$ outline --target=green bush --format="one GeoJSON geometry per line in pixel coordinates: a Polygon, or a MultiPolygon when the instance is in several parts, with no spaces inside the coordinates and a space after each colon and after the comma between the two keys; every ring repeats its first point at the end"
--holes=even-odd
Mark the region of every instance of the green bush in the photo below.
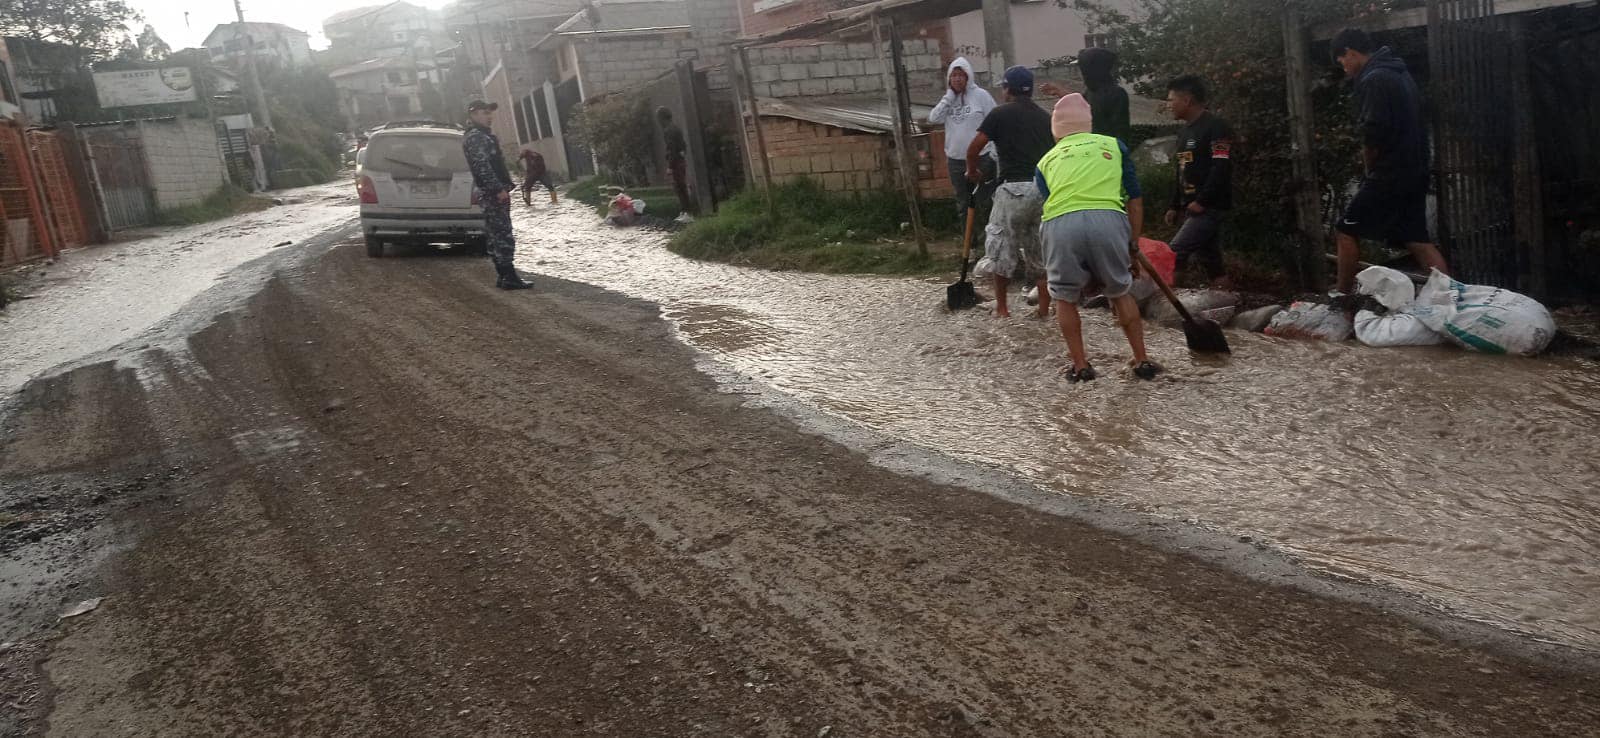
{"type": "MultiPolygon", "coordinates": [[[[1239,143],[1234,150],[1234,207],[1224,234],[1224,248],[1232,254],[1250,254],[1276,266],[1289,256],[1287,235],[1294,231],[1294,214],[1285,184],[1292,181],[1283,40],[1277,24],[1283,0],[1136,0],[1130,9],[1095,0],[1055,0],[1058,4],[1085,13],[1091,27],[1117,36],[1122,76],[1142,95],[1164,99],[1166,81],[1182,74],[1201,75],[1209,88],[1212,109],[1232,123],[1239,143]],[[1265,33],[1244,33],[1239,30],[1259,27],[1263,18],[1271,23],[1265,33]]],[[[1312,92],[1320,129],[1316,152],[1325,220],[1340,203],[1342,187],[1356,173],[1358,145],[1349,124],[1346,96],[1339,85],[1320,85],[1312,92]]],[[[1359,16],[1384,9],[1391,4],[1366,0],[1331,0],[1302,5],[1307,24],[1359,16]]]]}
{"type": "Polygon", "coordinates": [[[624,186],[647,184],[650,165],[655,153],[655,131],[647,99],[639,96],[614,96],[582,103],[569,123],[569,131],[575,142],[593,152],[603,175],[608,179],[624,186]]]}
{"type": "MultiPolygon", "coordinates": [[[[890,190],[853,195],[826,191],[812,180],[802,179],[773,188],[774,212],[769,215],[763,190],[744,190],[723,203],[717,214],[700,218],[675,235],[669,247],[676,253],[693,258],[753,264],[771,268],[839,272],[867,272],[890,273],[927,271],[935,266],[934,260],[922,257],[901,225],[909,221],[904,195],[890,190]]],[[[924,201],[923,214],[934,236],[957,234],[958,222],[951,201],[924,201]]]]}

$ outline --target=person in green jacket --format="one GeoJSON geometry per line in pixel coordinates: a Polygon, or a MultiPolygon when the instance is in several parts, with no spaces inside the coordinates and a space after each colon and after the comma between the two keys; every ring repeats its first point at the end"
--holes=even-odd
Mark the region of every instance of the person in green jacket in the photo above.
{"type": "Polygon", "coordinates": [[[1092,113],[1088,101],[1076,92],[1057,101],[1051,119],[1052,134],[1059,140],[1038,164],[1034,180],[1044,201],[1042,230],[1049,296],[1055,303],[1059,328],[1068,346],[1072,364],[1066,375],[1070,383],[1089,381],[1097,376],[1087,357],[1078,306],[1084,288],[1094,280],[1101,284],[1133,352],[1133,375],[1146,380],[1154,378],[1161,369],[1147,357],[1140,310],[1130,291],[1133,283],[1133,253],[1142,230],[1143,212],[1142,194],[1126,144],[1115,138],[1091,132],[1092,113]]]}

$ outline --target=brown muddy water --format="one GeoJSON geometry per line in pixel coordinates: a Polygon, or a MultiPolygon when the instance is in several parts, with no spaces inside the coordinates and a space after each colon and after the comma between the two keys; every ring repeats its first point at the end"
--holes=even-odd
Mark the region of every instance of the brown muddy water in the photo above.
{"type": "Polygon", "coordinates": [[[519,264],[526,270],[592,284],[656,302],[686,341],[736,373],[753,377],[817,410],[953,457],[1008,470],[1047,490],[1098,499],[1267,541],[1328,572],[1398,586],[1461,615],[1586,649],[1600,649],[1600,465],[1594,450],[1600,423],[1600,365],[1577,359],[1532,360],[1474,355],[1450,348],[1369,349],[1355,344],[1330,345],[1230,332],[1234,356],[1221,362],[1190,357],[1180,330],[1151,329],[1150,353],[1171,372],[1153,384],[1110,370],[1126,361],[1128,349],[1106,313],[1089,313],[1085,323],[1092,361],[1108,376],[1087,385],[1069,385],[1059,376],[1065,350],[1052,325],[1025,318],[995,319],[986,307],[951,315],[942,309],[946,281],[777,273],[690,261],[666,252],[662,233],[600,226],[588,208],[566,206],[518,213],[519,264]]]}

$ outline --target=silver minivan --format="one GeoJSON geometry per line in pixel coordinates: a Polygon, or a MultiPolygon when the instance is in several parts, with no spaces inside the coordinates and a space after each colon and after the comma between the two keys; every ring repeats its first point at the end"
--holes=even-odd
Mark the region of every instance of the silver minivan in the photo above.
{"type": "Polygon", "coordinates": [[[384,128],[372,133],[360,157],[357,186],[360,203],[360,219],[369,257],[382,257],[387,244],[461,244],[480,252],[484,246],[485,226],[482,208],[477,204],[472,178],[462,148],[462,130],[444,127],[410,126],[384,128]]]}

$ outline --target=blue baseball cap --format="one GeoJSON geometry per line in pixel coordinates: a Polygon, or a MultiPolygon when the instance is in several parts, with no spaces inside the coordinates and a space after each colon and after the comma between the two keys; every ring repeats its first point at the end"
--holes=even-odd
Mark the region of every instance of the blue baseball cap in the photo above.
{"type": "Polygon", "coordinates": [[[1018,65],[1006,69],[1003,76],[1002,86],[1014,93],[1032,95],[1034,84],[1034,75],[1028,67],[1018,65]]]}

